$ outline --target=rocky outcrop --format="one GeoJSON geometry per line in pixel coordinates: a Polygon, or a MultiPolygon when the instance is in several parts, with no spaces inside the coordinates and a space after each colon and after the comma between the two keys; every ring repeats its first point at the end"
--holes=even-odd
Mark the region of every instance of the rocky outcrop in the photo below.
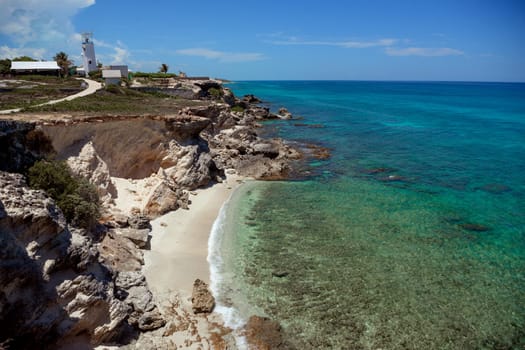
{"type": "Polygon", "coordinates": [[[233,128],[225,129],[210,139],[210,143],[211,153],[217,166],[224,168],[231,168],[236,169],[239,174],[260,179],[281,178],[286,177],[287,173],[290,169],[290,161],[294,159],[299,159],[300,155],[296,150],[286,144],[281,140],[277,139],[267,140],[259,138],[253,128],[249,126],[234,126],[233,128]]]}
{"type": "MultiPolygon", "coordinates": [[[[104,248],[104,241],[97,245],[91,233],[68,225],[61,211],[45,193],[28,188],[22,175],[0,172],[0,285],[0,344],[8,341],[10,348],[55,348],[63,344],[74,343],[79,339],[94,346],[100,344],[119,340],[128,330],[147,331],[164,326],[165,321],[152,301],[152,296],[142,275],[134,270],[140,270],[141,264],[132,264],[133,258],[116,251],[112,257],[116,260],[127,262],[121,265],[111,264],[109,250],[104,248]]],[[[142,259],[139,247],[147,245],[148,228],[116,228],[105,237],[117,237],[121,243],[126,242],[127,251],[138,260],[142,259]]]]}
{"type": "Polygon", "coordinates": [[[195,314],[202,313],[208,313],[212,312],[215,305],[215,299],[209,289],[207,284],[203,281],[197,278],[194,282],[191,300],[192,300],[192,309],[195,314]]]}
{"type": "Polygon", "coordinates": [[[292,115],[285,107],[281,107],[278,111],[278,116],[282,119],[292,119],[292,115]]]}
{"type": "Polygon", "coordinates": [[[33,348],[52,347],[57,339],[68,340],[86,334],[94,345],[118,337],[120,327],[126,316],[126,306],[113,297],[113,285],[110,272],[97,261],[97,253],[90,236],[86,231],[69,228],[62,214],[53,201],[42,192],[30,189],[26,185],[22,175],[1,172],[0,177],[0,238],[2,242],[0,250],[0,282],[2,286],[0,293],[0,343],[11,338],[11,346],[15,348],[33,348]]]}
{"type": "Polygon", "coordinates": [[[188,208],[188,192],[184,191],[172,182],[173,181],[160,181],[157,186],[152,190],[146,201],[146,203],[142,212],[149,217],[156,217],[179,208],[188,208]]]}
{"type": "Polygon", "coordinates": [[[210,118],[184,113],[178,115],[155,118],[138,118],[130,120],[109,121],[100,123],[96,121],[78,123],[73,125],[57,123],[43,127],[44,132],[51,138],[58,157],[67,159],[74,172],[87,178],[96,185],[105,204],[110,204],[117,194],[110,177],[137,179],[149,178],[154,173],[158,181],[153,181],[151,189],[140,210],[151,218],[187,205],[187,191],[206,185],[224,174],[218,169],[210,154],[206,141],[200,138],[199,134],[213,122],[210,118]]]}
{"type": "Polygon", "coordinates": [[[139,78],[132,81],[131,88],[142,91],[149,92],[160,92],[169,95],[192,100],[206,98],[210,96],[209,91],[212,87],[220,91],[222,85],[220,81],[205,78],[193,79],[183,79],[169,78],[145,80],[139,78]]]}
{"type": "Polygon", "coordinates": [[[87,179],[96,186],[99,195],[102,202],[107,205],[111,203],[112,199],[116,196],[116,189],[114,184],[111,179],[108,166],[100,156],[99,156],[94,148],[92,141],[88,141],[82,148],[77,156],[68,157],[67,162],[73,173],[87,179]]]}

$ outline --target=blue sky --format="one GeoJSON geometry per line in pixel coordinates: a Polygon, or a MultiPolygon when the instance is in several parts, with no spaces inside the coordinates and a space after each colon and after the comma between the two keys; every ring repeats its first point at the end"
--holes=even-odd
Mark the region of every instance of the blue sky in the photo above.
{"type": "Polygon", "coordinates": [[[76,62],[80,64],[80,32],[94,32],[96,56],[103,64],[126,63],[134,70],[156,71],[161,63],[168,63],[171,72],[183,71],[191,75],[203,75],[239,80],[266,79],[423,80],[502,81],[525,81],[525,0],[405,0],[373,0],[363,1],[327,0],[200,1],[44,0],[0,0],[0,58],[25,54],[42,59],[50,59],[58,51],[66,51],[76,62]]]}

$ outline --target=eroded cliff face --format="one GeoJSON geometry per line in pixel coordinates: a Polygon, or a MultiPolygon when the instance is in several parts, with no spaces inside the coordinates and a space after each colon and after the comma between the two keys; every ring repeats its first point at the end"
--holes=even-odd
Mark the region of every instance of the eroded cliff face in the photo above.
{"type": "Polygon", "coordinates": [[[152,295],[140,270],[142,263],[142,249],[146,246],[149,228],[147,219],[130,218],[113,228],[101,226],[97,229],[103,232],[91,232],[69,226],[60,210],[44,192],[28,188],[22,175],[0,172],[0,294],[0,344],[8,348],[19,349],[74,347],[78,344],[95,346],[107,342],[122,342],[140,332],[162,327],[165,323],[152,299],[152,295]]]}
{"type": "Polygon", "coordinates": [[[187,192],[223,179],[225,169],[232,169],[241,175],[262,179],[282,178],[288,174],[290,160],[300,157],[299,153],[279,139],[266,140],[257,136],[258,121],[275,117],[266,109],[245,102],[245,112],[233,112],[228,104],[212,103],[204,107],[185,108],[176,115],[166,116],[108,117],[87,118],[78,121],[58,120],[38,127],[51,141],[58,158],[65,159],[76,174],[86,177],[98,187],[100,196],[107,207],[111,206],[117,197],[114,178],[129,179],[141,183],[148,191],[139,195],[132,208],[122,213],[129,215],[131,211],[140,213],[152,218],[178,208],[187,206],[187,192]]]}

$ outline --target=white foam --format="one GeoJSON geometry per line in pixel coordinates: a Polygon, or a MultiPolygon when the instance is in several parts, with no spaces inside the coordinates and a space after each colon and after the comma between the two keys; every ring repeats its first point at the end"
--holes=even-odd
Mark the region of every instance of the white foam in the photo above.
{"type": "Polygon", "coordinates": [[[221,248],[225,232],[226,220],[226,215],[233,193],[228,200],[223,204],[219,212],[218,216],[215,220],[212,227],[208,242],[208,254],[207,259],[210,269],[210,288],[217,302],[214,311],[221,315],[226,326],[234,330],[233,334],[235,337],[237,348],[242,350],[248,347],[245,337],[241,335],[241,330],[246,323],[239,310],[232,306],[228,306],[221,303],[221,287],[225,282],[225,268],[221,253],[221,248]]]}

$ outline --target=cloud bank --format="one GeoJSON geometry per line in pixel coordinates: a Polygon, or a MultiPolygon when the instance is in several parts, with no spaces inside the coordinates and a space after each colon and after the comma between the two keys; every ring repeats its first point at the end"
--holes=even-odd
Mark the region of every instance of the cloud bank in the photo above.
{"type": "Polygon", "coordinates": [[[64,43],[71,44],[71,40],[74,29],[71,19],[79,10],[95,4],[95,0],[0,0],[0,33],[11,40],[11,46],[4,45],[0,49],[0,54],[4,57],[13,57],[22,54],[32,55],[36,58],[42,58],[46,55],[54,55],[54,51],[64,47],[64,43]]]}
{"type": "Polygon", "coordinates": [[[386,54],[390,56],[423,56],[428,57],[449,56],[453,56],[464,55],[463,51],[451,48],[425,48],[417,47],[399,48],[395,48],[389,47],[385,49],[386,54]]]}
{"type": "Polygon", "coordinates": [[[248,53],[228,52],[212,50],[204,48],[189,48],[185,49],[177,50],[176,53],[180,55],[202,57],[208,59],[217,60],[223,63],[235,63],[244,62],[257,61],[265,59],[264,55],[260,53],[248,53]]]}
{"type": "Polygon", "coordinates": [[[270,41],[270,43],[277,45],[294,45],[317,46],[332,46],[346,48],[362,48],[379,47],[390,46],[394,44],[398,41],[397,39],[387,38],[377,40],[373,41],[303,41],[292,38],[293,39],[285,40],[270,41]]]}

